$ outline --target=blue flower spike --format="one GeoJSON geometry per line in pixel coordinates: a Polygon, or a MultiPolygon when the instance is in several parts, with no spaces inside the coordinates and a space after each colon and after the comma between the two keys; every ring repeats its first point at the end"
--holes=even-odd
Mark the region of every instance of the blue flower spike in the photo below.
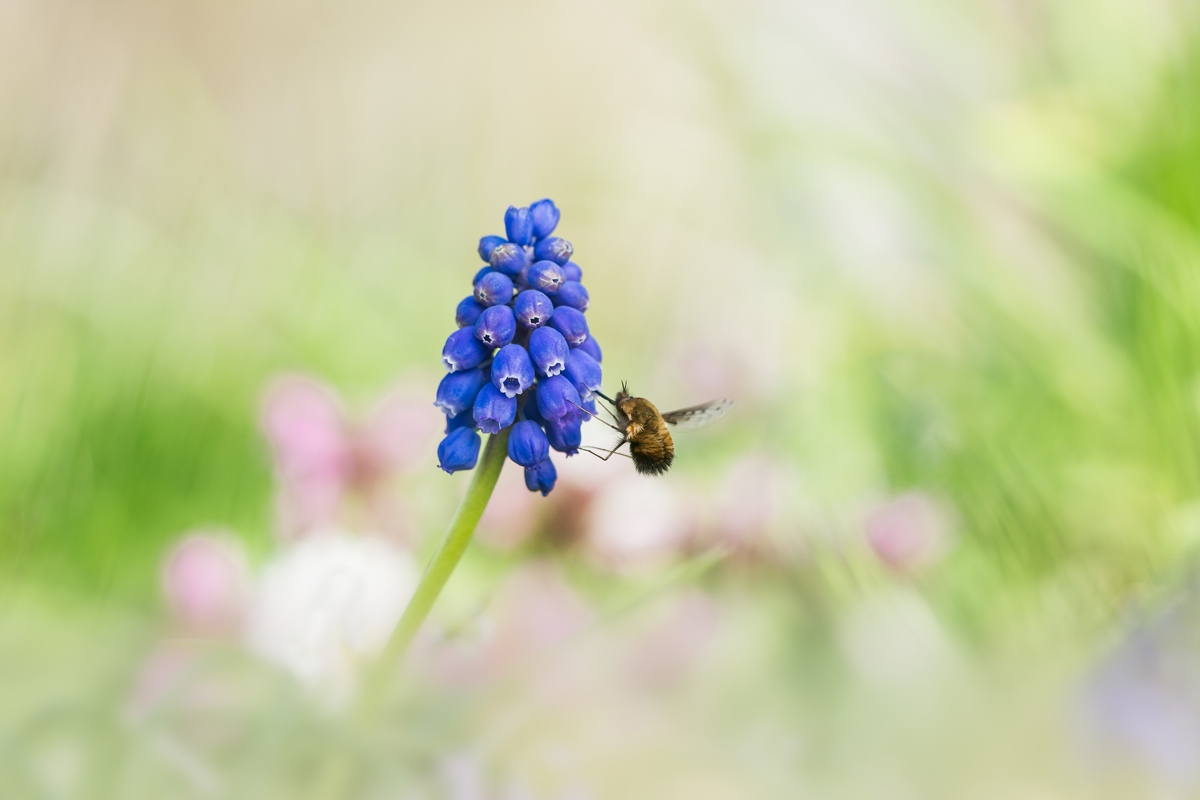
{"type": "MultiPolygon", "coordinates": [[[[449,473],[475,468],[481,457],[481,435],[508,431],[508,458],[524,469],[528,489],[547,495],[557,483],[557,470],[549,455],[556,451],[572,457],[581,447],[582,425],[591,418],[581,408],[594,410],[602,376],[600,348],[591,337],[584,313],[590,305],[590,295],[581,283],[582,271],[572,260],[575,248],[567,239],[553,235],[560,221],[560,211],[547,197],[526,207],[510,206],[504,215],[505,235],[486,235],[478,241],[477,253],[485,265],[472,276],[473,293],[456,304],[455,319],[458,329],[446,339],[442,362],[449,371],[438,384],[434,404],[446,417],[445,436],[438,447],[438,467],[449,473]]],[[[487,460],[487,469],[494,470],[500,462],[487,460]]]]}
{"type": "Polygon", "coordinates": [[[555,230],[560,218],[560,211],[548,197],[533,203],[529,208],[533,226],[533,235],[540,240],[547,237],[555,230]]]}
{"type": "Polygon", "coordinates": [[[506,243],[505,237],[494,235],[490,235],[481,238],[478,247],[477,251],[482,260],[486,263],[490,263],[491,255],[496,247],[506,243]]]}
{"type": "Polygon", "coordinates": [[[549,295],[557,293],[565,280],[562,269],[559,265],[551,261],[544,260],[533,263],[529,268],[526,279],[531,287],[549,295]]]}
{"type": "Polygon", "coordinates": [[[470,369],[479,365],[491,354],[491,350],[475,338],[474,328],[461,328],[450,335],[445,343],[442,356],[443,365],[450,371],[455,372],[470,369]]]}
{"type": "Polygon", "coordinates": [[[448,434],[455,430],[464,427],[475,429],[475,423],[473,415],[473,406],[456,416],[447,416],[444,433],[448,434]]]}
{"type": "Polygon", "coordinates": [[[572,244],[567,240],[557,237],[552,237],[538,241],[534,249],[534,259],[539,260],[549,260],[561,266],[569,261],[574,252],[572,244]]]}
{"type": "Polygon", "coordinates": [[[491,251],[489,261],[492,268],[514,278],[530,265],[531,259],[523,246],[507,242],[497,246],[491,251]]]}
{"type": "Polygon", "coordinates": [[[481,444],[480,435],[471,427],[460,427],[447,434],[438,447],[438,455],[439,467],[446,472],[451,474],[457,471],[473,469],[477,461],[481,444]]]}
{"type": "MultiPolygon", "coordinates": [[[[539,386],[536,398],[538,412],[547,423],[565,423],[573,421],[579,413],[580,396],[576,389],[565,376],[558,375],[539,382],[539,386]]],[[[480,395],[487,389],[486,385],[480,395]]]]}
{"type": "Polygon", "coordinates": [[[577,351],[585,352],[593,358],[598,363],[602,363],[602,351],[594,336],[589,335],[585,341],[573,348],[572,352],[577,351]]]}
{"type": "Polygon", "coordinates": [[[537,290],[529,289],[519,293],[514,302],[514,309],[516,321],[530,331],[540,327],[548,322],[553,312],[553,303],[547,295],[537,290]]]}
{"type": "Polygon", "coordinates": [[[527,419],[514,424],[507,446],[509,458],[514,462],[524,467],[535,467],[549,456],[549,443],[546,434],[537,422],[527,419]]]}
{"type": "Polygon", "coordinates": [[[488,380],[488,374],[481,369],[474,369],[448,373],[439,384],[434,405],[449,417],[455,417],[471,409],[480,390],[488,380]]]}
{"type": "Polygon", "coordinates": [[[529,338],[529,353],[538,374],[549,378],[559,375],[566,367],[569,356],[570,348],[565,338],[556,329],[549,327],[540,327],[530,333],[529,338]]]}
{"type": "Polygon", "coordinates": [[[511,342],[516,332],[516,322],[512,308],[506,305],[493,305],[482,312],[474,327],[474,333],[476,338],[487,347],[492,349],[503,347],[511,342]]]}
{"type": "Polygon", "coordinates": [[[474,294],[475,298],[482,306],[493,306],[499,304],[506,305],[512,301],[514,289],[512,280],[505,274],[493,271],[483,277],[476,286],[474,294]]]}
{"type": "Polygon", "coordinates": [[[572,418],[564,418],[558,421],[548,421],[545,426],[546,434],[551,448],[570,457],[577,454],[582,441],[581,428],[583,421],[584,414],[578,414],[572,418]]]}
{"type": "Polygon", "coordinates": [[[560,333],[571,347],[577,347],[585,342],[590,334],[584,313],[570,306],[558,306],[548,325],[560,333]]]}
{"type": "Polygon", "coordinates": [[[551,459],[547,458],[535,467],[525,467],[525,480],[527,488],[532,492],[540,492],[545,497],[553,488],[557,478],[556,470],[551,459]]]}
{"type": "Polygon", "coordinates": [[[502,348],[496,356],[492,363],[490,375],[492,385],[508,398],[514,398],[529,389],[536,379],[534,368],[527,350],[516,344],[509,344],[502,348]]]}
{"type": "Polygon", "coordinates": [[[532,244],[534,236],[534,227],[529,208],[525,207],[519,208],[511,206],[507,209],[504,218],[508,241],[523,246],[532,244]]]}
{"type": "Polygon", "coordinates": [[[581,312],[586,312],[589,306],[590,298],[587,289],[579,282],[569,280],[563,283],[553,300],[554,306],[563,305],[571,307],[581,312]]]}
{"type": "Polygon", "coordinates": [[[567,367],[563,374],[577,390],[580,396],[586,400],[592,399],[595,392],[602,388],[602,366],[586,352],[576,349],[570,356],[567,367]]]}
{"type": "Polygon", "coordinates": [[[477,302],[473,295],[461,300],[456,310],[456,322],[459,327],[473,327],[483,312],[485,307],[477,302]]]}
{"type": "Polygon", "coordinates": [[[481,432],[494,434],[514,423],[518,404],[515,399],[507,397],[489,381],[481,389],[475,401],[473,410],[474,418],[481,432]]]}

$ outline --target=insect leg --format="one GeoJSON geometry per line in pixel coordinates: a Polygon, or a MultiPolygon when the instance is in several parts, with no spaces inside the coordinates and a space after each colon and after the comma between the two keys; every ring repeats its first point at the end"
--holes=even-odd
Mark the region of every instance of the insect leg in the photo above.
{"type": "Polygon", "coordinates": [[[607,461],[613,454],[631,458],[632,457],[624,453],[616,453],[617,449],[621,447],[628,440],[622,439],[612,449],[608,451],[602,456],[589,447],[580,447],[579,450],[587,452],[594,455],[603,461],[607,461]]]}
{"type": "Polygon", "coordinates": [[[578,409],[592,418],[611,428],[619,433],[624,434],[624,431],[614,425],[611,424],[597,415],[589,411],[578,404],[572,403],[578,409]]]}
{"type": "Polygon", "coordinates": [[[619,456],[624,456],[626,453],[617,453],[618,448],[630,440],[622,437],[618,443],[613,445],[611,450],[607,452],[602,457],[599,453],[593,452],[585,447],[581,447],[579,449],[590,453],[601,461],[607,461],[612,457],[614,452],[619,456]]]}
{"type": "MultiPolygon", "coordinates": [[[[607,407],[608,406],[601,405],[600,407],[604,409],[614,421],[619,425],[620,421],[614,410],[607,407]]],[[[606,401],[615,408],[615,402],[599,391],[594,391],[593,394],[606,401]]]]}

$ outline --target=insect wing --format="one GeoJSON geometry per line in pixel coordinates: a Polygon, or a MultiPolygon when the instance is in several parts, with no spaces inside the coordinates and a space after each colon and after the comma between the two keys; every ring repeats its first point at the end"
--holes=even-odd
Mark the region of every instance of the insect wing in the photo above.
{"type": "Polygon", "coordinates": [[[695,406],[669,412],[662,414],[663,420],[682,429],[695,429],[709,425],[724,416],[734,405],[734,400],[727,398],[723,398],[695,406]]]}

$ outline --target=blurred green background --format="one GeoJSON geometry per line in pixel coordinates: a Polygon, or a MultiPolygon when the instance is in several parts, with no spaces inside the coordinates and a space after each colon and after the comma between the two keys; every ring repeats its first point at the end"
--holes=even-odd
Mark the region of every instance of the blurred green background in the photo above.
{"type": "MultiPolygon", "coordinates": [[[[737,396],[737,411],[713,430],[680,440],[677,467],[663,480],[710,493],[730,485],[729,466],[749,453],[783,466],[768,538],[804,555],[781,564],[745,564],[687,579],[738,607],[748,656],[711,685],[733,705],[780,702],[807,755],[779,757],[798,772],[769,789],[715,783],[711,796],[925,797],[921,775],[952,773],[944,762],[903,761],[876,784],[846,776],[912,732],[910,716],[852,712],[877,702],[841,662],[846,618],[870,598],[901,590],[984,674],[1005,674],[1019,697],[1061,696],[1144,610],[1160,607],[1189,572],[1200,532],[1200,105],[1200,60],[1194,11],[1176,2],[867,0],[820,2],[331,3],[14,0],[0,5],[0,659],[29,666],[5,693],[58,695],[62,680],[38,665],[76,661],[124,634],[139,642],[161,617],[159,562],[183,531],[212,524],[233,529],[259,565],[275,551],[272,461],[257,420],[265,386],[281,371],[315,375],[360,409],[398,381],[432,399],[453,306],[468,290],[478,236],[502,231],[503,208],[549,195],[558,203],[592,297],[589,325],[605,349],[606,386],[624,379],[661,406],[686,406],[720,390],[737,396]],[[935,564],[915,574],[890,572],[863,542],[863,514],[911,491],[937,499],[954,529],[935,564]]],[[[1078,797],[1057,771],[983,745],[1013,785],[966,780],[943,797],[1078,797]]],[[[467,480],[436,473],[432,442],[424,470],[409,479],[424,548],[439,534],[467,480]]],[[[612,577],[568,559],[569,582],[616,608],[655,578],[612,577]]],[[[478,555],[459,591],[484,595],[525,554],[478,555]]],[[[935,701],[926,710],[944,732],[966,730],[935,701]]],[[[685,782],[643,796],[709,796],[685,782]]]]}

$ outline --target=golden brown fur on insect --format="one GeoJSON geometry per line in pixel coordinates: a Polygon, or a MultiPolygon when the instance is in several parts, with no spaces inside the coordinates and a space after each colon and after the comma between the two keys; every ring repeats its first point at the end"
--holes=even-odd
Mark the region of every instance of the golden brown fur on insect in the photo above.
{"type": "Polygon", "coordinates": [[[671,466],[674,456],[674,443],[663,416],[651,402],[643,398],[630,396],[623,386],[614,399],[619,423],[625,430],[635,468],[640,474],[657,475],[666,472],[671,466]]]}

